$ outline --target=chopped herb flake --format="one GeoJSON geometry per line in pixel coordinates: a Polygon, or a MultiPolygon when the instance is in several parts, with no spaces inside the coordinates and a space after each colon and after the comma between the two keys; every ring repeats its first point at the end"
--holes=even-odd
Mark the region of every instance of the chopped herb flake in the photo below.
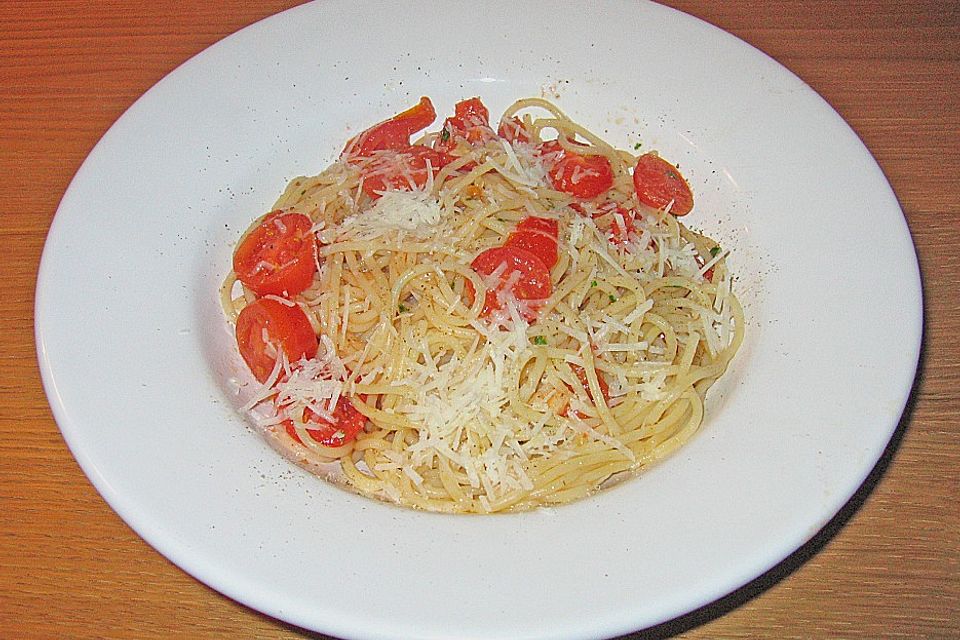
{"type": "Polygon", "coordinates": [[[443,128],[440,134],[440,139],[445,142],[449,140],[451,135],[449,130],[447,128],[443,128]]]}
{"type": "Polygon", "coordinates": [[[617,301],[617,297],[611,294],[611,295],[608,296],[610,302],[612,303],[617,301]]]}
{"type": "Polygon", "coordinates": [[[642,146],[642,142],[638,142],[633,145],[634,150],[639,150],[642,146]]]}
{"type": "Polygon", "coordinates": [[[598,286],[598,282],[596,280],[592,280],[594,281],[591,281],[590,287],[594,287],[598,286]]]}
{"type": "Polygon", "coordinates": [[[711,248],[709,252],[710,252],[711,257],[715,257],[719,254],[721,250],[719,246],[715,246],[711,248]]]}
{"type": "Polygon", "coordinates": [[[404,313],[408,311],[408,309],[405,305],[401,304],[400,304],[398,308],[400,313],[404,313]]]}
{"type": "Polygon", "coordinates": [[[533,337],[533,343],[539,345],[545,345],[547,344],[547,340],[544,336],[540,335],[533,337]]]}

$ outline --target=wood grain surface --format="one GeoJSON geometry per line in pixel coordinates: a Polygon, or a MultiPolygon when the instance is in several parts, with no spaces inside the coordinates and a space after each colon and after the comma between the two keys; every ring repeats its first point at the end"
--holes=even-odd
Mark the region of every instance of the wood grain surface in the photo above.
{"type": "MultiPolygon", "coordinates": [[[[722,27],[777,59],[823,95],[860,135],[887,175],[904,210],[918,250],[925,290],[925,339],[919,375],[905,416],[888,450],[861,491],[818,536],[779,566],[735,593],[691,614],[631,638],[960,638],[960,312],[960,3],[927,1],[761,0],[672,0],[666,3],[722,27]]],[[[182,62],[223,37],[259,19],[299,3],[289,0],[60,0],[5,2],[0,3],[0,238],[6,258],[0,273],[0,616],[0,638],[299,638],[309,634],[233,602],[185,574],[136,536],[101,499],[75,463],[54,422],[40,384],[33,334],[33,298],[37,268],[46,232],[71,177],[102,134],[136,98],[182,62]]]]}

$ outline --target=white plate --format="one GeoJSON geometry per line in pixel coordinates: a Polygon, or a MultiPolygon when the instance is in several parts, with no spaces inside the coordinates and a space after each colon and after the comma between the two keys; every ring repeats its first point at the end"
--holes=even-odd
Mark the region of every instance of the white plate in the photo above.
{"type": "Polygon", "coordinates": [[[43,378],[54,414],[73,453],[104,498],[149,543],[195,577],[243,603],[296,625],[349,638],[580,638],[617,635],[669,619],[716,599],[764,572],[816,533],[858,488],[883,451],[900,417],[915,372],[921,332],[921,295],[916,259],[901,209],[877,165],[852,131],[809,87],[757,50],[705,23],[657,5],[609,1],[585,17],[583,3],[454,4],[333,1],[301,6],[242,30],[182,65],[132,106],[89,155],[64,197],[47,239],[37,289],[36,330],[43,378]],[[228,378],[242,370],[216,298],[235,240],[251,219],[266,210],[291,176],[318,172],[333,159],[348,135],[429,95],[443,113],[459,98],[481,95],[495,114],[517,96],[552,95],[569,114],[622,147],[641,140],[680,164],[699,198],[689,221],[729,246],[748,316],[747,339],[730,372],[711,394],[704,431],[679,453],[635,480],[568,507],[495,517],[453,517],[402,510],[349,494],[303,472],[276,455],[238,416],[228,378]]]}

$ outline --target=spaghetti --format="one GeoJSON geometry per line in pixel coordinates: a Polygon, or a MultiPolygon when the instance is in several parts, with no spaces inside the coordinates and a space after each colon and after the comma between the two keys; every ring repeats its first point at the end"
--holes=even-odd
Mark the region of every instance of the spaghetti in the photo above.
{"type": "Polygon", "coordinates": [[[261,385],[246,407],[275,445],[300,463],[332,477],[361,494],[431,511],[487,513],[568,502],[588,495],[615,478],[653,463],[683,445],[701,426],[705,393],[726,369],[743,338],[743,313],[732,289],[724,252],[713,240],[689,230],[676,219],[693,207],[693,196],[677,168],[653,154],[635,155],[614,148],[542,99],[524,99],[509,107],[495,131],[479,98],[464,100],[438,130],[410,142],[436,118],[427,100],[349,140],[340,159],[317,176],[293,179],[268,216],[257,219],[239,243],[221,293],[225,312],[236,325],[239,351],[261,385]]]}

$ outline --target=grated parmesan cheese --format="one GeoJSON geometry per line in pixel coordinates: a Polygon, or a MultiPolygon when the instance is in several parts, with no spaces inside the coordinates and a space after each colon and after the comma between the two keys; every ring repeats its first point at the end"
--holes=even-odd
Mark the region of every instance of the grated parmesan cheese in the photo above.
{"type": "Polygon", "coordinates": [[[441,209],[438,201],[427,193],[416,191],[389,191],[376,201],[375,205],[363,215],[364,222],[371,227],[391,228],[412,231],[420,229],[425,226],[433,226],[439,224],[441,217],[441,209]]]}

